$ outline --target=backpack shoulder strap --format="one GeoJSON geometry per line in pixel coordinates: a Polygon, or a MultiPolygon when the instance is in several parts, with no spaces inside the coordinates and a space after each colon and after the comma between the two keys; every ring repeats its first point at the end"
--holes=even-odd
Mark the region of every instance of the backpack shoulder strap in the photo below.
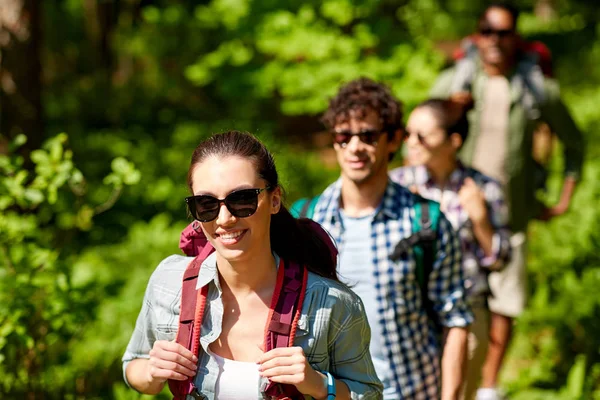
{"type": "MultiPolygon", "coordinates": [[[[396,246],[390,256],[393,261],[398,261],[411,247],[415,253],[418,270],[422,264],[423,249],[419,244],[423,242],[430,242],[435,241],[440,212],[439,203],[429,200],[415,194],[416,201],[413,207],[415,213],[415,217],[411,219],[412,227],[410,236],[401,240],[396,246]]],[[[422,275],[417,271],[419,283],[423,282],[424,274],[422,275]]]]}
{"type": "Polygon", "coordinates": [[[292,215],[297,218],[307,218],[312,219],[316,205],[318,201],[320,196],[316,196],[311,198],[303,198],[298,200],[294,203],[290,209],[292,215]]]}
{"type": "MultiPolygon", "coordinates": [[[[202,249],[201,253],[192,260],[184,272],[182,284],[179,323],[176,338],[176,342],[190,350],[194,355],[198,356],[199,352],[199,343],[201,326],[204,314],[206,300],[208,293],[208,285],[206,285],[199,290],[196,290],[197,282],[202,263],[206,258],[215,249],[209,244],[202,249]]],[[[168,384],[175,400],[184,400],[187,394],[192,393],[195,389],[193,383],[194,377],[191,377],[184,381],[169,380],[168,384]]]]}
{"type": "Polygon", "coordinates": [[[417,265],[417,279],[422,290],[426,296],[428,278],[433,268],[433,264],[435,260],[435,244],[440,211],[439,203],[419,197],[418,202],[414,205],[415,213],[412,230],[414,235],[418,235],[419,239],[414,248],[417,265]]]}
{"type": "Polygon", "coordinates": [[[459,60],[455,63],[454,72],[450,88],[450,95],[459,92],[473,92],[473,84],[477,71],[477,64],[472,54],[468,52],[465,57],[459,60]]]}
{"type": "Polygon", "coordinates": [[[292,333],[295,333],[293,321],[299,317],[305,294],[308,272],[306,268],[294,262],[286,262],[282,259],[278,268],[277,283],[272,299],[269,321],[265,334],[265,349],[266,351],[279,347],[289,347],[293,341],[292,333]]]}
{"type": "MultiPolygon", "coordinates": [[[[301,313],[307,285],[308,271],[305,267],[293,262],[286,262],[282,259],[278,268],[277,283],[273,294],[268,321],[265,331],[264,350],[268,351],[280,347],[289,347],[293,345],[297,326],[301,313]]],[[[270,382],[265,390],[265,394],[278,398],[284,395],[291,399],[300,399],[304,398],[293,385],[284,385],[270,382]]]]}
{"type": "Polygon", "coordinates": [[[430,320],[437,326],[437,317],[428,295],[428,283],[435,259],[437,231],[439,223],[440,211],[439,203],[424,198],[420,196],[416,196],[416,201],[414,205],[415,216],[412,219],[412,235],[402,240],[398,243],[390,257],[394,261],[398,260],[412,247],[416,265],[415,272],[417,281],[420,288],[422,303],[430,320]]]}

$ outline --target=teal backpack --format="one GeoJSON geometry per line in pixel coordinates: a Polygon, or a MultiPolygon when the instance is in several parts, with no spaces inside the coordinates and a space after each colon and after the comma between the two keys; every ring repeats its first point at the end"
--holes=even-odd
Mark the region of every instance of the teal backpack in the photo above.
{"type": "MultiPolygon", "coordinates": [[[[415,213],[415,217],[412,222],[412,236],[401,240],[396,246],[390,256],[391,261],[397,261],[412,248],[414,252],[416,260],[416,271],[417,279],[421,292],[422,301],[426,310],[428,317],[435,325],[437,330],[441,331],[437,315],[433,308],[433,304],[429,298],[427,285],[435,260],[437,234],[439,218],[441,213],[439,203],[416,195],[417,201],[414,206],[415,213]]],[[[293,204],[290,210],[291,214],[297,218],[312,218],[319,196],[311,198],[304,198],[297,201],[293,204]]]]}

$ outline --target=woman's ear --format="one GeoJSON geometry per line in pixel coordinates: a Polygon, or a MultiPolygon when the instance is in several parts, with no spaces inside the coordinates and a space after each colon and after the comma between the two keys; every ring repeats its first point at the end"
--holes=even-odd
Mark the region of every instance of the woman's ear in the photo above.
{"type": "Polygon", "coordinates": [[[460,134],[458,133],[454,133],[450,135],[450,142],[453,148],[457,151],[461,148],[463,144],[463,140],[460,134]]]}
{"type": "Polygon", "coordinates": [[[271,192],[271,214],[276,214],[280,211],[282,200],[281,189],[282,188],[278,187],[271,192]]]}

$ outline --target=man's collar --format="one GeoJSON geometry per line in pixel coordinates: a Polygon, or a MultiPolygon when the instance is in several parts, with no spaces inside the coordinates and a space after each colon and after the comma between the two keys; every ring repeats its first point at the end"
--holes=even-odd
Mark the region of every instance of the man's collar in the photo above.
{"type": "MultiPolygon", "coordinates": [[[[394,200],[396,193],[396,185],[392,180],[388,178],[385,192],[381,201],[374,214],[376,219],[380,213],[390,218],[394,219],[398,218],[398,213],[395,206],[394,200]]],[[[327,210],[334,223],[340,221],[340,212],[342,181],[341,177],[335,182],[334,182],[330,188],[329,194],[326,199],[327,203],[327,210]]]]}

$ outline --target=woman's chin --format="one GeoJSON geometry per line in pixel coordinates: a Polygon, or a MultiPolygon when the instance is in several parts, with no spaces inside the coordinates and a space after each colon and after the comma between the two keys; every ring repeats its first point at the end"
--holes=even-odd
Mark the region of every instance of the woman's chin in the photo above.
{"type": "Polygon", "coordinates": [[[417,156],[409,156],[409,164],[413,166],[425,165],[426,164],[428,160],[427,157],[417,156]]]}

